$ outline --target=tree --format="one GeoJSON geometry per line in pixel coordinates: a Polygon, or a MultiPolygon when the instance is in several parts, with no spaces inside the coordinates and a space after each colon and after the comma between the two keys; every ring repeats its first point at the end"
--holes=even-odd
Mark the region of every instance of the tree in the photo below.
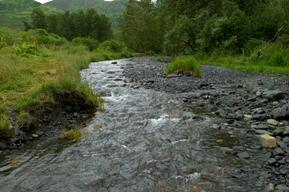
{"type": "Polygon", "coordinates": [[[38,28],[47,29],[46,16],[42,10],[43,9],[37,8],[33,10],[31,15],[32,23],[32,27],[34,28],[38,28]]]}

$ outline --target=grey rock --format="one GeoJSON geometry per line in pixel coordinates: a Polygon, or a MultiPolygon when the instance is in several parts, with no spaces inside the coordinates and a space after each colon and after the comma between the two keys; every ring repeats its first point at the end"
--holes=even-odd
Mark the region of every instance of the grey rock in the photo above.
{"type": "Polygon", "coordinates": [[[277,161],[276,159],[272,158],[271,158],[266,162],[270,165],[274,165],[277,161]]]}
{"type": "Polygon", "coordinates": [[[285,185],[284,185],[280,184],[282,185],[277,185],[276,188],[277,191],[280,192],[288,192],[289,191],[289,187],[285,185]]]}
{"type": "Polygon", "coordinates": [[[240,152],[239,154],[238,152],[238,157],[242,159],[249,159],[250,157],[249,153],[247,152],[240,152]]]}
{"type": "Polygon", "coordinates": [[[260,135],[264,134],[273,135],[271,132],[264,130],[255,130],[255,133],[260,135]]]}
{"type": "Polygon", "coordinates": [[[284,129],[284,128],[279,127],[277,128],[273,131],[273,133],[276,137],[277,136],[283,135],[284,129]]]}
{"type": "Polygon", "coordinates": [[[284,137],[285,136],[289,135],[289,127],[285,129],[283,133],[284,137]]]}
{"type": "Polygon", "coordinates": [[[273,111],[273,115],[274,119],[281,120],[287,120],[289,117],[289,106],[288,104],[284,106],[276,109],[274,110],[273,111]]]}
{"type": "Polygon", "coordinates": [[[7,166],[0,167],[0,173],[6,172],[11,170],[13,167],[10,165],[5,165],[7,166]]]}
{"type": "Polygon", "coordinates": [[[287,144],[288,142],[289,144],[289,137],[284,137],[283,140],[283,142],[287,144]]]}
{"type": "Polygon", "coordinates": [[[274,90],[270,91],[266,91],[263,93],[263,97],[271,101],[277,101],[284,98],[284,92],[283,92],[279,90],[274,90]]]}

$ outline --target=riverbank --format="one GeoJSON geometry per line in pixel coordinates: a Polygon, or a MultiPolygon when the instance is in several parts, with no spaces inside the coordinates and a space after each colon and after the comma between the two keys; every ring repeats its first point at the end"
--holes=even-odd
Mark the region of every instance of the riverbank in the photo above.
{"type": "MultiPolygon", "coordinates": [[[[244,137],[252,138],[257,142],[253,145],[246,145],[239,148],[231,149],[228,152],[240,157],[240,159],[250,162],[254,157],[253,151],[259,150],[264,152],[266,155],[264,164],[259,164],[270,173],[269,181],[275,184],[280,188],[288,189],[289,184],[287,176],[289,174],[287,165],[289,150],[289,126],[288,122],[289,118],[289,101],[289,80],[288,76],[280,75],[248,74],[221,67],[203,65],[204,78],[194,78],[187,76],[177,75],[168,77],[165,73],[170,58],[157,59],[143,58],[133,60],[135,61],[126,68],[124,75],[135,83],[135,87],[151,89],[158,91],[179,94],[179,97],[192,112],[200,115],[218,119],[218,123],[211,126],[215,129],[225,130],[230,132],[236,128],[243,133],[244,137]],[[276,138],[278,146],[273,149],[264,149],[259,141],[259,137],[263,134],[269,134],[276,138]]],[[[226,141],[222,138],[226,135],[220,137],[219,145],[226,145],[226,141]]]]}
{"type": "Polygon", "coordinates": [[[124,57],[128,55],[121,50],[118,52],[113,52],[109,50],[109,43],[106,43],[106,49],[94,47],[92,52],[87,46],[88,41],[78,42],[69,42],[62,38],[53,34],[49,34],[43,30],[33,30],[26,32],[17,32],[6,29],[0,29],[0,136],[0,150],[13,149],[17,148],[28,142],[51,136],[55,136],[64,130],[69,130],[81,124],[98,110],[103,110],[103,104],[102,99],[93,92],[86,83],[82,82],[79,71],[87,67],[90,63],[96,61],[124,57]]]}

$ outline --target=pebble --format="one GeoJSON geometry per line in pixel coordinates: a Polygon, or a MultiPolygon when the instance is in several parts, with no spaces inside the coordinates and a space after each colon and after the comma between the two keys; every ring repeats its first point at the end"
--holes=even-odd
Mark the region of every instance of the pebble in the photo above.
{"type": "Polygon", "coordinates": [[[268,124],[274,126],[278,126],[279,122],[277,120],[273,119],[268,119],[267,122],[268,124]]]}
{"type": "Polygon", "coordinates": [[[275,191],[274,184],[270,183],[267,187],[266,192],[274,192],[275,191]]]}
{"type": "Polygon", "coordinates": [[[289,144],[289,137],[284,137],[283,140],[283,142],[287,144],[288,142],[289,144]]]}
{"type": "Polygon", "coordinates": [[[247,152],[240,152],[239,154],[238,152],[238,157],[242,159],[249,159],[250,157],[249,153],[247,152]]]}

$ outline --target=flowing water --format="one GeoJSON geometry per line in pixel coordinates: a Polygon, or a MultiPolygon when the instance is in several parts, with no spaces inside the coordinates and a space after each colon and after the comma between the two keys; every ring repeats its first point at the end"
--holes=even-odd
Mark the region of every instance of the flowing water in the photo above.
{"type": "Polygon", "coordinates": [[[81,73],[84,80],[88,82],[95,91],[104,96],[105,104],[105,112],[96,113],[95,116],[84,130],[86,136],[78,143],[67,147],[62,150],[43,153],[35,158],[35,155],[14,169],[0,175],[0,192],[7,192],[97,192],[106,192],[171,191],[235,191],[263,191],[266,184],[264,174],[261,168],[263,154],[253,147],[256,139],[243,136],[241,129],[232,127],[230,132],[215,127],[217,119],[208,116],[195,114],[184,106],[183,101],[179,99],[181,94],[172,94],[139,88],[137,88],[124,77],[122,72],[126,64],[134,62],[130,60],[118,60],[116,65],[109,61],[94,63],[81,73]],[[236,149],[246,149],[251,156],[241,160],[234,151],[236,149]]]}

